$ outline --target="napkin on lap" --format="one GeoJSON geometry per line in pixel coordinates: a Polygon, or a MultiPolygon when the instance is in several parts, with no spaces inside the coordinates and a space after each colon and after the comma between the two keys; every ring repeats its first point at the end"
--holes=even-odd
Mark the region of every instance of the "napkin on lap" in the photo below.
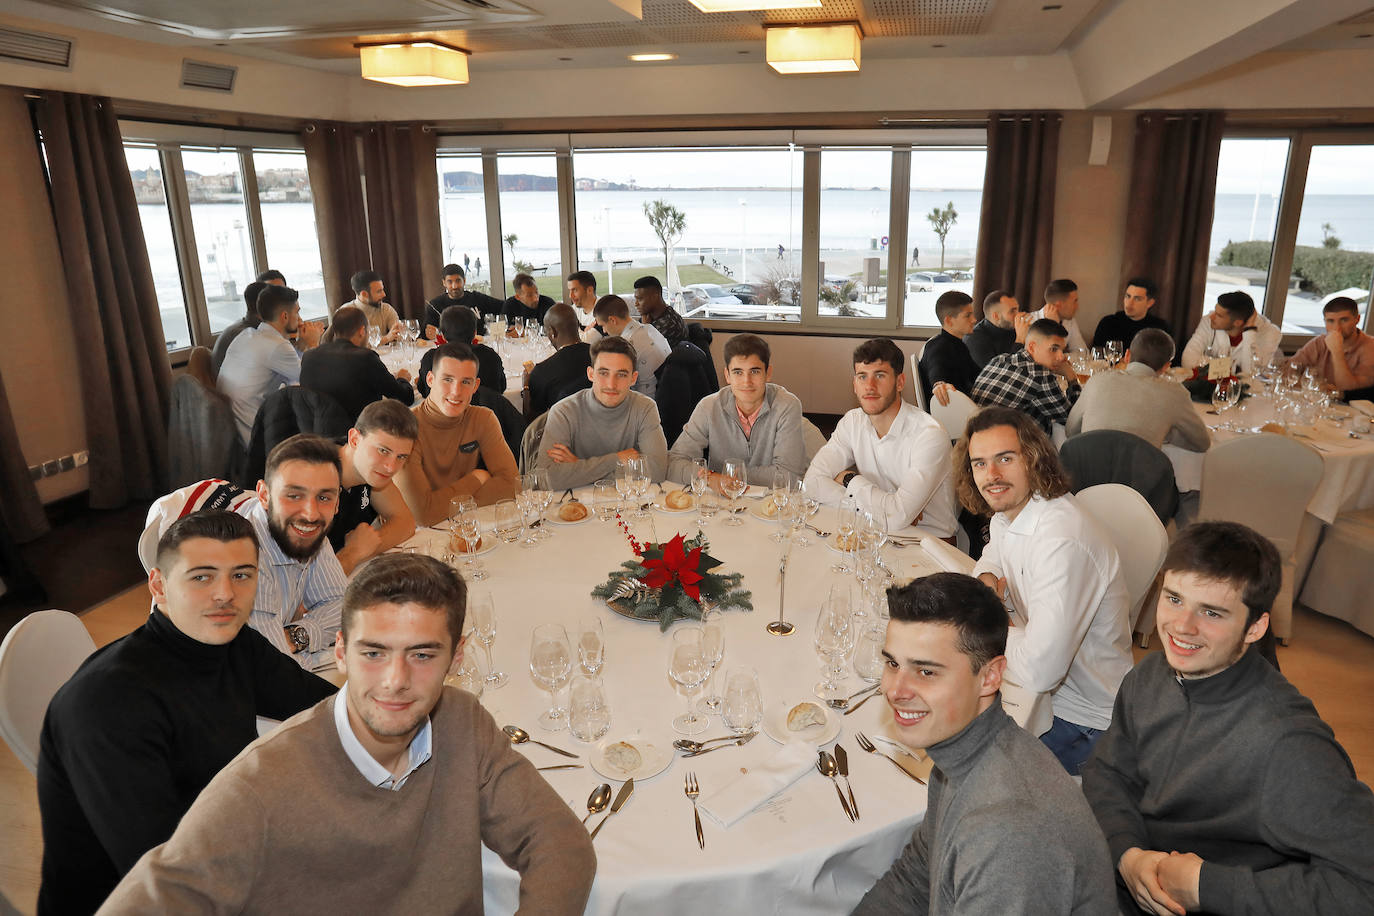
{"type": "Polygon", "coordinates": [[[816,748],[812,743],[792,741],[782,747],[768,759],[732,781],[716,792],[702,799],[700,805],[702,811],[723,827],[728,828],[782,791],[815,766],[816,748]]]}

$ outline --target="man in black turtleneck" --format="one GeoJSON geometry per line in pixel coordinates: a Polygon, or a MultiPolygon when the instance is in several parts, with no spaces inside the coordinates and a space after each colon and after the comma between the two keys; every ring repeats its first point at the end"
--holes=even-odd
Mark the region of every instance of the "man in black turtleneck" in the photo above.
{"type": "Polygon", "coordinates": [[[156,606],[143,626],[93,654],[51,700],[42,730],[38,774],[38,790],[44,846],[38,913],[92,913],[143,853],[167,839],[202,788],[256,736],[256,715],[282,720],[336,692],[330,683],[308,672],[245,624],[253,608],[257,581],[258,544],[250,521],[230,512],[202,510],[175,521],[161,537],[148,584],[156,606]]]}

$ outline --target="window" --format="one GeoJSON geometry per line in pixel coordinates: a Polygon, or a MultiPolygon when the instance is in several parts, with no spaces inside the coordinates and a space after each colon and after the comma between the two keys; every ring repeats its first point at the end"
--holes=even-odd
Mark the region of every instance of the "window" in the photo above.
{"type": "MultiPolygon", "coordinates": [[[[556,156],[551,153],[501,153],[497,160],[499,185],[500,223],[505,266],[504,278],[508,283],[518,271],[538,276],[561,277],[564,273],[561,263],[560,226],[556,156]]],[[[488,278],[476,259],[469,276],[477,282],[488,278]]]]}
{"type": "Polygon", "coordinates": [[[1287,138],[1227,138],[1222,141],[1218,166],[1217,188],[1209,254],[1209,264],[1203,312],[1208,312],[1220,294],[1237,289],[1247,292],[1254,300],[1257,310],[1265,311],[1268,278],[1290,145],[1287,138]]]}
{"type": "Polygon", "coordinates": [[[949,290],[958,290],[971,295],[981,212],[982,186],[986,165],[986,149],[945,150],[912,150],[906,251],[900,253],[907,263],[902,326],[938,326],[934,305],[940,295],[949,290]]]}
{"type": "Polygon", "coordinates": [[[472,267],[474,254],[479,266],[489,259],[486,207],[483,179],[483,164],[480,155],[444,155],[437,158],[438,169],[441,232],[444,263],[464,265],[465,272],[477,280],[472,267]]]}
{"type": "Polygon", "coordinates": [[[244,205],[243,184],[237,152],[186,150],[181,154],[201,277],[211,332],[218,333],[243,315],[245,305],[241,290],[256,276],[247,212],[244,205]]]}
{"type": "Polygon", "coordinates": [[[330,310],[325,295],[312,194],[305,155],[301,152],[253,150],[252,156],[266,255],[266,267],[278,270],[285,275],[288,284],[299,291],[302,317],[312,319],[328,316],[330,310]]]}
{"type": "Polygon", "coordinates": [[[849,150],[827,149],[821,152],[820,219],[818,313],[823,316],[862,318],[886,317],[886,289],[891,197],[892,149],[849,150]]]}
{"type": "Polygon", "coordinates": [[[1318,145],[1312,146],[1294,252],[1293,273],[1302,279],[1300,288],[1289,294],[1283,316],[1285,331],[1299,330],[1311,334],[1324,333],[1323,303],[1334,296],[1353,297],[1366,313],[1374,268],[1374,145],[1318,145]]]}
{"type": "Polygon", "coordinates": [[[192,340],[176,247],[167,202],[162,161],[158,149],[126,146],[126,153],[153,277],[167,348],[171,350],[191,347],[192,340]]]}

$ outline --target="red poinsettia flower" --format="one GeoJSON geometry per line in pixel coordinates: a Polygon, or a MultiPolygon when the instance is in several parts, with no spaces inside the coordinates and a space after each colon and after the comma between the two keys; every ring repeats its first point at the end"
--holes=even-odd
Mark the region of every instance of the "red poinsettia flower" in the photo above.
{"type": "Polygon", "coordinates": [[[646,585],[653,588],[661,588],[674,582],[678,583],[686,594],[694,600],[700,600],[699,583],[704,577],[697,571],[701,553],[700,547],[696,547],[689,553],[685,552],[683,537],[679,534],[663,546],[661,558],[650,558],[643,561],[644,566],[649,572],[642,578],[646,585]]]}

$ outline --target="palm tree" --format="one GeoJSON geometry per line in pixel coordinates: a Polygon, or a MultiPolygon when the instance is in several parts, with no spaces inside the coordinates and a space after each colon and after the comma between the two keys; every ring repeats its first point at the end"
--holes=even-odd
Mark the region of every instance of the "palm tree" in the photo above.
{"type": "Polygon", "coordinates": [[[958,215],[951,200],[945,209],[935,207],[926,217],[931,224],[934,232],[940,240],[941,248],[941,254],[940,271],[945,268],[945,256],[946,238],[950,230],[957,220],[958,215]]]}
{"type": "Polygon", "coordinates": [[[504,236],[503,239],[504,244],[509,248],[512,262],[513,264],[515,260],[514,250],[515,245],[518,240],[518,235],[514,233],[511,233],[504,236]]]}
{"type": "Polygon", "coordinates": [[[665,259],[665,276],[669,270],[669,254],[676,241],[680,239],[685,229],[685,214],[661,198],[650,202],[644,202],[643,210],[650,223],[652,228],[662,245],[665,259]]]}

